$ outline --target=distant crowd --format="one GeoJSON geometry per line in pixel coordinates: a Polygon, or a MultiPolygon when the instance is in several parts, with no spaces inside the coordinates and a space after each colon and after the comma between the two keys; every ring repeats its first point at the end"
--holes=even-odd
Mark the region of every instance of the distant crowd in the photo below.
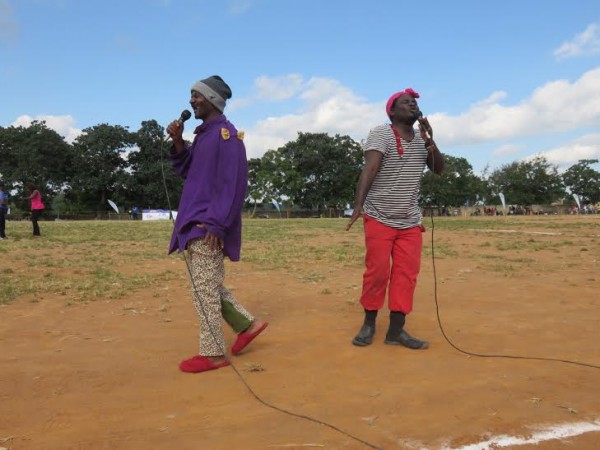
{"type": "Polygon", "coordinates": [[[570,210],[570,214],[598,214],[600,211],[600,204],[593,205],[591,204],[587,204],[579,208],[577,206],[573,206],[570,210]]]}

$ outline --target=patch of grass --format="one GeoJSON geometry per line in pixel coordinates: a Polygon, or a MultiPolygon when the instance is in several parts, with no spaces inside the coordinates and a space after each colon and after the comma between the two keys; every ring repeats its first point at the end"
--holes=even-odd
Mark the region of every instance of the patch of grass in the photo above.
{"type": "Polygon", "coordinates": [[[244,261],[252,263],[265,270],[286,269],[295,272],[300,272],[301,276],[310,276],[309,266],[312,262],[325,261],[334,269],[363,264],[364,248],[361,239],[356,239],[357,233],[363,234],[359,224],[348,233],[344,228],[346,220],[342,219],[313,219],[265,220],[256,219],[244,221],[243,256],[244,261]]]}
{"type": "Polygon", "coordinates": [[[505,275],[507,275],[515,271],[517,269],[511,264],[491,264],[486,267],[484,267],[488,270],[495,272],[500,272],[504,274],[505,275]]]}
{"type": "Polygon", "coordinates": [[[570,247],[574,245],[574,242],[570,240],[563,240],[557,241],[551,237],[534,238],[524,239],[520,236],[506,236],[495,244],[495,248],[500,251],[509,251],[513,250],[526,251],[543,251],[547,250],[554,251],[562,247],[570,247]]]}
{"type": "Polygon", "coordinates": [[[2,288],[0,291],[0,305],[5,305],[10,303],[15,298],[20,295],[20,291],[15,283],[15,277],[11,276],[6,276],[3,272],[0,276],[0,284],[2,288]]]}
{"type": "Polygon", "coordinates": [[[30,223],[8,222],[12,238],[9,245],[3,247],[4,252],[2,260],[10,264],[10,268],[3,268],[0,274],[0,284],[4,286],[0,293],[0,304],[7,304],[22,296],[37,297],[44,294],[55,294],[66,297],[68,303],[86,302],[100,298],[114,299],[122,298],[143,287],[156,286],[168,279],[184,277],[169,270],[163,270],[153,274],[137,269],[137,263],[145,260],[168,259],[166,254],[171,225],[164,222],[141,223],[83,221],[79,222],[41,222],[42,238],[35,240],[29,237],[30,223]],[[125,265],[128,269],[127,274],[116,268],[125,265]]]}
{"type": "MultiPolygon", "coordinates": [[[[439,239],[436,243],[434,240],[434,246],[433,251],[436,258],[442,258],[452,256],[457,256],[458,253],[449,242],[439,241],[439,239]]],[[[423,249],[422,253],[423,257],[428,257],[431,255],[432,251],[430,243],[424,243],[423,249]]]]}
{"type": "Polygon", "coordinates": [[[522,242],[518,241],[501,241],[501,242],[496,243],[495,248],[500,251],[514,250],[518,250],[523,248],[523,246],[522,242]]]}
{"type": "Polygon", "coordinates": [[[298,276],[297,278],[301,281],[304,282],[312,282],[314,283],[319,282],[325,280],[325,276],[323,274],[319,273],[313,273],[315,272],[307,274],[298,276]]]}
{"type": "MultiPolygon", "coordinates": [[[[166,254],[173,226],[171,222],[113,221],[45,222],[41,223],[42,239],[32,239],[30,222],[8,222],[9,238],[0,244],[0,304],[5,304],[25,296],[38,298],[45,293],[60,295],[68,305],[102,298],[111,299],[126,298],[139,289],[164,285],[166,281],[177,280],[186,286],[188,278],[182,263],[175,271],[164,270],[167,264],[171,267],[180,256],[166,254]]],[[[442,231],[442,238],[434,234],[435,256],[441,258],[458,256],[484,260],[484,269],[507,275],[516,274],[527,266],[535,266],[536,259],[531,257],[532,252],[543,251],[561,252],[561,256],[572,250],[581,260],[570,264],[585,264],[584,258],[597,254],[599,239],[581,237],[600,233],[600,221],[591,219],[574,221],[548,216],[521,218],[435,218],[434,232],[442,231]],[[519,233],[487,233],[481,244],[482,231],[506,229],[521,231],[557,230],[566,236],[527,235],[519,233]],[[474,236],[473,242],[463,239],[453,242],[453,236],[474,236]]],[[[282,270],[305,282],[321,282],[336,271],[362,269],[364,262],[364,243],[362,223],[358,221],[349,232],[345,231],[346,219],[244,219],[242,259],[259,271],[282,270]]],[[[431,243],[424,239],[423,256],[430,257],[431,243]]],[[[433,228],[426,217],[424,223],[430,233],[433,228]]],[[[556,269],[544,266],[544,271],[556,269]]],[[[358,285],[347,291],[360,289],[358,285]]]]}
{"type": "Polygon", "coordinates": [[[523,257],[519,257],[513,258],[503,255],[491,254],[479,254],[473,257],[475,259],[492,260],[509,262],[513,263],[528,264],[534,263],[536,260],[532,258],[523,257]]]}
{"type": "MultiPolygon", "coordinates": [[[[584,218],[576,221],[568,220],[562,220],[566,216],[498,216],[494,217],[471,217],[467,218],[457,217],[434,217],[434,225],[436,229],[454,231],[483,230],[497,230],[508,229],[525,231],[530,230],[559,232],[570,233],[582,229],[588,230],[593,234],[598,234],[600,231],[600,221],[584,218]]],[[[423,224],[431,229],[431,217],[424,217],[423,224]]]]}

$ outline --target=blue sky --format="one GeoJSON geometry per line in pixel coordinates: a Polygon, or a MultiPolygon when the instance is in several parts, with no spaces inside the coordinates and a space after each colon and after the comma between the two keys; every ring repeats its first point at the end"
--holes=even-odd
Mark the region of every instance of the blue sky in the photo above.
{"type": "MultiPolygon", "coordinates": [[[[541,154],[563,169],[581,159],[600,158],[600,7],[595,0],[444,1],[412,2],[388,0],[0,0],[0,126],[27,125],[32,119],[43,120],[71,142],[83,129],[102,123],[127,126],[134,132],[144,120],[155,119],[165,126],[188,107],[190,86],[197,80],[219,73],[230,85],[234,93],[224,113],[245,133],[249,157],[257,157],[296,138],[298,131],[348,134],[360,142],[371,127],[386,122],[384,103],[391,94],[410,86],[421,94],[420,105],[432,124],[436,141],[445,153],[466,158],[478,172],[541,154]]],[[[193,120],[187,123],[187,133],[193,129],[193,120]]]]}

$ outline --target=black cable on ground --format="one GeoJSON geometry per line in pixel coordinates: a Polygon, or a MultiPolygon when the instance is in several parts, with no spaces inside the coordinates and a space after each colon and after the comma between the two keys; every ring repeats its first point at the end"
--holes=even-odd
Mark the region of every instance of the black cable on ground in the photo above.
{"type": "Polygon", "coordinates": [[[484,354],[467,351],[460,348],[450,340],[445,331],[440,318],[438,297],[437,288],[437,280],[434,247],[434,232],[435,228],[432,209],[431,214],[431,226],[432,230],[431,237],[431,246],[434,284],[434,297],[438,324],[443,336],[450,346],[461,353],[472,356],[488,358],[505,358],[514,359],[533,360],[559,362],[587,367],[596,369],[600,369],[600,366],[588,363],[556,358],[529,356],[522,356],[498,354],[484,354]]]}

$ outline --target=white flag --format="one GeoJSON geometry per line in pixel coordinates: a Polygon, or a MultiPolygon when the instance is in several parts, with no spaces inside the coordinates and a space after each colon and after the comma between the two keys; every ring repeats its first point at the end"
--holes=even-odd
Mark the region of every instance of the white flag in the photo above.
{"type": "Polygon", "coordinates": [[[108,200],[109,205],[114,209],[116,213],[119,213],[119,210],[117,206],[112,200],[108,200]]]}
{"type": "Polygon", "coordinates": [[[272,199],[272,204],[274,205],[278,212],[280,212],[280,209],[279,205],[275,199],[272,199]]]}
{"type": "Polygon", "coordinates": [[[499,196],[503,206],[503,208],[506,208],[506,204],[505,197],[503,193],[499,193],[499,196]]]}
{"type": "Polygon", "coordinates": [[[578,195],[574,193],[573,192],[573,197],[575,200],[579,210],[580,209],[581,209],[580,201],[578,195]]]}

